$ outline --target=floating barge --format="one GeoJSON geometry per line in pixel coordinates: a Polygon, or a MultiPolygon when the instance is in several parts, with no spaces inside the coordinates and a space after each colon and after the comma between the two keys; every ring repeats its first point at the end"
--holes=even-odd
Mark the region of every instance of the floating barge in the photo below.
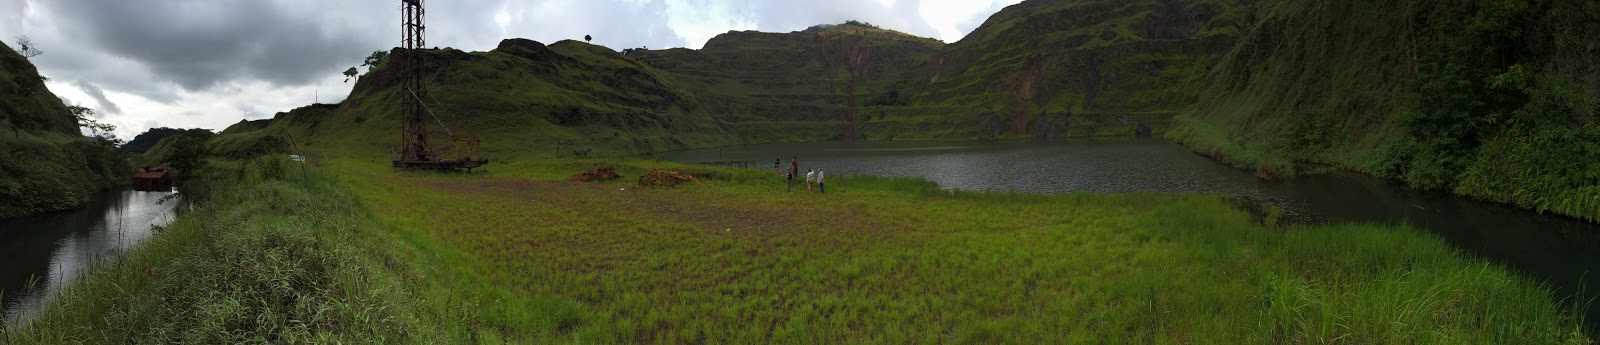
{"type": "Polygon", "coordinates": [[[156,168],[146,167],[133,176],[132,181],[134,190],[139,191],[172,191],[173,177],[174,172],[171,168],[161,167],[156,168]]]}

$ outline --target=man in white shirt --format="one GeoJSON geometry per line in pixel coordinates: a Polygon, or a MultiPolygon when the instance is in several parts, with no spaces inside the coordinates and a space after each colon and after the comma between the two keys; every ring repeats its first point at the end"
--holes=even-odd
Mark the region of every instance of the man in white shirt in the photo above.
{"type": "Polygon", "coordinates": [[[822,168],[816,168],[816,179],[819,193],[825,194],[825,181],[824,183],[825,174],[822,168]]]}
{"type": "Polygon", "coordinates": [[[806,175],[806,182],[808,186],[808,192],[814,192],[814,186],[816,174],[816,169],[808,169],[808,173],[806,175]]]}

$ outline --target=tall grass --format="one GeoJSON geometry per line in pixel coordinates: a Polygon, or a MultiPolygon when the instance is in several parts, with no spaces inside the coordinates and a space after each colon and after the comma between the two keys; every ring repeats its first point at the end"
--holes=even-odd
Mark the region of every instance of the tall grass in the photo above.
{"type": "Polygon", "coordinates": [[[213,164],[213,168],[230,171],[213,176],[209,193],[185,193],[206,200],[193,212],[187,212],[159,234],[115,262],[106,262],[66,289],[30,320],[1,329],[0,339],[13,344],[109,343],[325,343],[466,342],[479,337],[480,322],[470,321],[488,313],[473,309],[482,303],[428,282],[454,274],[431,265],[410,244],[377,227],[356,199],[334,178],[279,157],[232,164],[213,164]]]}

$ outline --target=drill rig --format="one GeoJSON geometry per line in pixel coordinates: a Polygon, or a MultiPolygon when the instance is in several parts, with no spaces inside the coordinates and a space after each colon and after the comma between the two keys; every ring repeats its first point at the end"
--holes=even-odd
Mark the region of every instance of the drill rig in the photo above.
{"type": "Polygon", "coordinates": [[[424,83],[426,72],[421,50],[425,48],[424,0],[402,0],[403,30],[403,48],[399,53],[397,65],[401,69],[402,81],[401,95],[403,112],[402,147],[396,152],[392,152],[393,168],[415,170],[454,171],[465,169],[470,173],[472,169],[486,165],[489,160],[478,156],[479,140],[468,131],[462,136],[455,136],[427,106],[423,99],[433,99],[436,104],[440,103],[428,93],[424,83]],[[435,152],[429,143],[424,116],[432,117],[454,141],[452,152],[442,154],[435,152]]]}

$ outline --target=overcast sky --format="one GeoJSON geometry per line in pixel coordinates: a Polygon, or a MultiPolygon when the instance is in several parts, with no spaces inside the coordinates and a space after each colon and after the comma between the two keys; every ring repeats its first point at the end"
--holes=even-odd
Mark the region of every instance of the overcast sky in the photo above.
{"type": "MultiPolygon", "coordinates": [[[[48,87],[68,103],[97,109],[102,120],[119,126],[117,135],[126,140],[151,127],[206,128],[219,130],[242,119],[259,119],[315,102],[332,103],[344,99],[352,84],[343,82],[342,70],[359,65],[367,53],[399,46],[399,0],[0,0],[0,38],[16,49],[16,36],[27,35],[45,54],[30,59],[49,80],[48,87]]],[[[427,2],[427,45],[474,51],[492,50],[502,38],[521,37],[548,43],[593,35],[594,42],[617,50],[634,47],[700,47],[711,37],[731,30],[794,31],[816,24],[859,20],[921,36],[956,42],[1000,9],[1019,0],[448,0],[427,2]]]]}

